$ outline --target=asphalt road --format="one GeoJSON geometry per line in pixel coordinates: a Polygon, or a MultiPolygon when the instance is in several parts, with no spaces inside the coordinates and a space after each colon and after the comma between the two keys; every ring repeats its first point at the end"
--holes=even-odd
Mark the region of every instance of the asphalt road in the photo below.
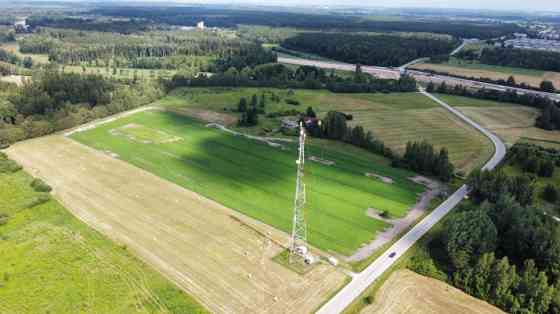
{"type": "MultiPolygon", "coordinates": [[[[467,194],[467,186],[463,185],[447,199],[387,250],[385,254],[378,258],[363,271],[353,277],[352,281],[341,290],[331,299],[319,309],[318,314],[329,314],[340,313],[356,299],[378,278],[387,270],[417,241],[425,234],[463,199],[467,194]],[[394,252],[395,256],[389,257],[394,252]]],[[[457,110],[425,91],[421,89],[421,93],[432,99],[451,112],[481,132],[492,141],[495,147],[495,151],[493,157],[487,162],[483,168],[490,170],[496,167],[505,156],[506,148],[503,142],[495,135],[480,126],[457,110]]]]}
{"type": "MultiPolygon", "coordinates": [[[[555,99],[560,101],[560,94],[542,92],[487,83],[471,80],[457,78],[449,76],[432,74],[426,72],[415,70],[407,70],[407,74],[413,76],[417,81],[438,83],[444,81],[449,85],[461,85],[473,88],[483,88],[502,91],[510,90],[514,90],[519,93],[526,94],[535,94],[555,99]]],[[[326,69],[332,69],[348,71],[355,71],[355,65],[346,63],[319,61],[296,58],[278,58],[279,63],[314,66],[326,69]]],[[[362,71],[373,75],[380,78],[389,78],[396,79],[400,77],[402,71],[398,68],[392,68],[372,66],[362,66],[362,71]]]]}

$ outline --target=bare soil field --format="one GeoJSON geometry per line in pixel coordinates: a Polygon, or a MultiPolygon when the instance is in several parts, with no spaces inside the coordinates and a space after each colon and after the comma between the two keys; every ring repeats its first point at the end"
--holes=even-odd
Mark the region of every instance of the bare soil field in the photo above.
{"type": "Polygon", "coordinates": [[[211,311],[217,313],[308,313],[313,311],[346,282],[347,277],[339,270],[325,264],[320,264],[304,275],[299,275],[270,259],[282,251],[282,245],[287,243],[287,235],[256,221],[120,160],[113,158],[109,154],[91,149],[60,135],[53,135],[16,144],[7,150],[9,156],[24,166],[27,171],[49,183],[53,188],[54,195],[76,216],[91,226],[127,248],[194,297],[211,311]]]}
{"type": "Polygon", "coordinates": [[[515,73],[507,73],[499,71],[462,67],[449,64],[438,64],[422,63],[420,64],[416,64],[410,68],[421,70],[430,70],[468,77],[474,77],[481,78],[479,77],[489,78],[495,80],[502,79],[506,80],[512,74],[517,82],[521,83],[523,82],[537,88],[543,80],[550,80],[556,87],[560,87],[560,73],[554,72],[545,72],[541,75],[531,75],[515,73]]]}
{"type": "Polygon", "coordinates": [[[363,310],[362,313],[370,314],[399,314],[404,313],[411,314],[415,313],[422,314],[445,314],[449,313],[458,314],[468,314],[472,313],[485,314],[496,314],[503,313],[501,310],[485,302],[468,295],[461,291],[443,282],[430,278],[419,275],[409,270],[400,270],[393,273],[380,289],[377,293],[374,303],[363,310]]]}

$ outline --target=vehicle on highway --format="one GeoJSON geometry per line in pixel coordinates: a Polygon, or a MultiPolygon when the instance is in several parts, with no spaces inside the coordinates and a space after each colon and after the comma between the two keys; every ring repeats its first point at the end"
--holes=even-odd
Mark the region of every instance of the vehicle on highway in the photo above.
{"type": "Polygon", "coordinates": [[[392,258],[396,256],[396,252],[393,252],[389,254],[389,258],[392,258]]]}

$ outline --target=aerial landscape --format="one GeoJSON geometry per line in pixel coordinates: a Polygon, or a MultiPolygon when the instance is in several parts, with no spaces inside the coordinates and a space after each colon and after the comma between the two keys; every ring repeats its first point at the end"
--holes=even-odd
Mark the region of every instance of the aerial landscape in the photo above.
{"type": "Polygon", "coordinates": [[[531,3],[442,1],[361,2],[248,0],[244,1],[183,0],[157,1],[0,0],[0,314],[39,313],[403,313],[489,313],[560,314],[560,4],[549,0],[536,0],[531,3]]]}

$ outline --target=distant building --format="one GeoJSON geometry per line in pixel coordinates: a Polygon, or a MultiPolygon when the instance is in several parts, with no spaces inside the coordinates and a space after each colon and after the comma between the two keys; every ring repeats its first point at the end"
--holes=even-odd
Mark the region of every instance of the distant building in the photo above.
{"type": "Polygon", "coordinates": [[[14,24],[14,28],[17,34],[18,33],[25,33],[29,31],[29,25],[26,24],[26,20],[24,19],[25,20],[20,20],[15,22],[14,24]]]}
{"type": "Polygon", "coordinates": [[[197,23],[197,29],[202,30],[206,29],[205,28],[205,26],[204,21],[201,21],[197,23]]]}

